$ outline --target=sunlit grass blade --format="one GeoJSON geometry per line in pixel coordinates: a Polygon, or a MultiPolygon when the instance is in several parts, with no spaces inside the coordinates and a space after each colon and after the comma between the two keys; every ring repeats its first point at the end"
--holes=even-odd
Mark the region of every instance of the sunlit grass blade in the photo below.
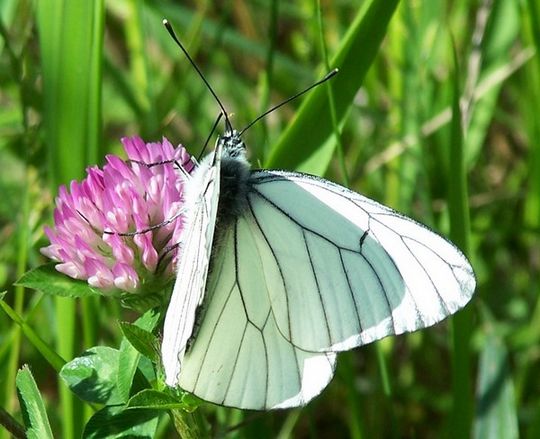
{"type": "MultiPolygon", "coordinates": [[[[450,220],[450,238],[465,254],[469,254],[470,240],[470,224],[468,198],[467,177],[464,155],[464,137],[460,104],[460,71],[455,46],[452,46],[453,50],[455,71],[453,82],[452,119],[449,143],[449,166],[447,172],[448,204],[450,220]]],[[[452,342],[453,346],[452,359],[452,379],[453,409],[450,422],[450,437],[467,437],[471,431],[472,411],[470,368],[470,348],[469,344],[472,327],[472,309],[468,307],[452,317],[452,342]]]]}
{"type": "Polygon", "coordinates": [[[48,160],[54,190],[59,185],[81,177],[85,168],[90,164],[98,162],[101,157],[101,57],[103,33],[103,5],[101,0],[93,2],[65,2],[61,0],[46,0],[38,2],[38,18],[43,76],[45,137],[49,155],[48,160]]]}
{"type": "MultiPolygon", "coordinates": [[[[81,177],[86,166],[97,163],[101,155],[101,86],[103,27],[104,13],[102,0],[87,2],[66,2],[62,0],[42,0],[37,6],[43,81],[45,138],[47,148],[51,183],[54,193],[58,185],[81,177]]],[[[77,330],[75,324],[75,302],[70,299],[56,298],[57,344],[59,354],[65,358],[73,358],[77,330]]],[[[60,384],[63,426],[63,437],[69,439],[80,435],[82,428],[82,406],[76,402],[68,388],[60,384]]],[[[87,321],[84,326],[91,333],[94,325],[87,321]]],[[[90,312],[82,312],[87,319],[92,316],[90,312]]]]}
{"type": "MultiPolygon", "coordinates": [[[[531,142],[526,155],[527,167],[527,190],[524,196],[523,225],[518,225],[525,233],[524,239],[533,247],[537,248],[540,225],[540,143],[536,140],[540,138],[540,119],[538,115],[540,111],[540,59],[538,55],[540,51],[540,6],[536,0],[528,0],[522,29],[524,42],[536,48],[536,54],[524,69],[522,79],[524,87],[527,91],[527,99],[520,99],[520,106],[523,123],[524,134],[531,142]]],[[[527,284],[527,288],[535,303],[530,306],[531,311],[530,318],[525,326],[516,329],[512,342],[508,347],[519,346],[520,352],[535,352],[540,342],[540,277],[532,275],[527,284]]],[[[527,395],[531,392],[531,378],[537,376],[538,361],[534,354],[528,354],[519,365],[509,364],[514,367],[509,378],[515,383],[515,401],[517,406],[518,414],[523,411],[522,407],[529,399],[527,395]]],[[[530,406],[535,415],[525,424],[520,422],[520,430],[527,433],[521,436],[532,439],[540,436],[540,400],[532,401],[530,406]]]]}
{"type": "Polygon", "coordinates": [[[502,82],[493,85],[489,91],[480,99],[474,102],[474,91],[477,85],[493,72],[502,67],[511,65],[513,56],[512,48],[520,31],[519,8],[517,3],[511,0],[497,0],[493,1],[483,1],[480,10],[477,14],[477,21],[473,40],[473,46],[467,60],[467,80],[463,89],[464,98],[471,107],[467,112],[465,119],[468,125],[467,134],[467,149],[465,153],[465,161],[468,166],[481,154],[490,124],[493,120],[502,86],[502,82]],[[486,16],[479,20],[478,16],[486,16]]]}
{"type": "MultiPolygon", "coordinates": [[[[328,102],[332,125],[333,137],[337,147],[337,153],[341,170],[343,183],[347,188],[350,184],[349,177],[345,161],[344,151],[344,147],[342,142],[336,110],[336,104],[331,85],[327,83],[325,86],[328,96],[328,102]]],[[[320,39],[321,51],[326,71],[331,71],[331,69],[325,37],[325,32],[322,7],[321,6],[320,0],[317,0],[317,14],[320,39]]]]}
{"type": "Polygon", "coordinates": [[[35,330],[24,321],[22,317],[5,302],[1,296],[0,298],[0,307],[10,318],[10,319],[21,327],[23,333],[32,344],[43,356],[52,367],[53,367],[58,373],[65,363],[65,360],[52,349],[38,334],[35,330]]]}
{"type": "MultiPolygon", "coordinates": [[[[536,55],[528,67],[526,72],[527,88],[530,98],[522,101],[523,111],[527,131],[530,139],[540,139],[540,119],[537,114],[540,110],[540,60],[538,54],[540,54],[540,7],[535,0],[528,0],[527,3],[529,9],[530,33],[529,37],[536,49],[536,55]]],[[[534,141],[530,148],[529,173],[530,182],[526,200],[525,217],[529,227],[533,230],[538,230],[540,227],[540,144],[534,141]]]]}
{"type": "MultiPolygon", "coordinates": [[[[398,0],[373,0],[368,6],[359,11],[335,56],[331,61],[331,66],[340,68],[340,74],[329,83],[336,103],[335,111],[338,121],[342,121],[379,49],[381,43],[386,34],[388,24],[399,2],[398,0]]],[[[294,169],[322,147],[334,131],[328,100],[328,93],[323,86],[311,92],[301,105],[294,121],[287,128],[271,151],[265,166],[271,168],[282,167],[288,169],[294,169]]],[[[327,145],[317,161],[318,172],[324,171],[330,161],[335,146],[335,142],[327,145]]]]}

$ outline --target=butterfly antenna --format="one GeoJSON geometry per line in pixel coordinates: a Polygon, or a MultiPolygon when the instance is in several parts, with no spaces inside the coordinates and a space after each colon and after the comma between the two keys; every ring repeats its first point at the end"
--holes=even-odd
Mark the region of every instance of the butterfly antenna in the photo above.
{"type": "Polygon", "coordinates": [[[167,19],[163,19],[163,24],[166,28],[170,35],[185,55],[200,77],[217,102],[225,118],[226,125],[227,131],[232,131],[232,126],[229,119],[228,114],[220,100],[196,64],[182,44],[176,35],[170,23],[167,19]]]}
{"type": "Polygon", "coordinates": [[[239,135],[241,135],[257,122],[272,112],[284,105],[304,94],[314,88],[330,79],[338,73],[339,69],[335,68],[324,76],[322,79],[316,82],[305,89],[290,97],[285,100],[277,105],[271,108],[259,116],[255,119],[239,132],[239,135]]]}
{"type": "Polygon", "coordinates": [[[210,133],[197,159],[199,161],[200,161],[206,149],[208,144],[220,121],[223,116],[223,113],[219,113],[218,117],[214,123],[210,133]]]}

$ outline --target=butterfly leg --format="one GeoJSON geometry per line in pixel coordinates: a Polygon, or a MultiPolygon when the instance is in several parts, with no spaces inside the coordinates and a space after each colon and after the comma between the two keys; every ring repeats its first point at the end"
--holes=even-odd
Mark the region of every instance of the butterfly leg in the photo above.
{"type": "MultiPolygon", "coordinates": [[[[161,228],[173,222],[186,212],[186,209],[182,209],[172,217],[157,224],[151,226],[147,228],[132,232],[125,232],[123,233],[104,230],[102,233],[110,235],[114,235],[131,237],[161,228]]],[[[77,212],[83,219],[85,221],[92,227],[94,226],[90,222],[81,212],[77,210],[77,212]]]]}
{"type": "Polygon", "coordinates": [[[130,237],[134,236],[158,229],[172,223],[187,211],[184,209],[179,209],[181,210],[172,217],[161,222],[148,227],[148,228],[143,229],[132,232],[124,232],[124,233],[108,231],[103,231],[104,234],[123,236],[128,236],[130,237]]]}
{"type": "Polygon", "coordinates": [[[197,162],[193,157],[182,163],[180,163],[175,159],[165,160],[156,162],[148,163],[142,161],[130,159],[126,161],[130,163],[134,163],[150,168],[161,165],[170,164],[174,164],[187,179],[191,178],[191,173],[190,175],[191,170],[198,166],[197,162]],[[187,164],[189,166],[189,170],[185,168],[187,164]]]}
{"type": "Polygon", "coordinates": [[[168,246],[164,248],[163,252],[159,255],[155,270],[155,273],[158,273],[162,265],[163,266],[167,266],[169,260],[168,257],[169,256],[173,257],[173,251],[181,247],[181,243],[179,242],[168,246]]]}

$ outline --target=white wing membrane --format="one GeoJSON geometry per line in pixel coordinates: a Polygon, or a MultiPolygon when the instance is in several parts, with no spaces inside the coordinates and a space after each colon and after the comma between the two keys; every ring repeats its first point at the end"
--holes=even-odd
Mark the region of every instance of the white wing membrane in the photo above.
{"type": "Polygon", "coordinates": [[[204,399],[219,404],[250,409],[282,408],[301,405],[319,393],[333,377],[335,354],[306,352],[294,346],[279,331],[274,319],[269,296],[264,290],[266,284],[258,276],[262,275],[265,256],[257,252],[252,231],[253,224],[241,217],[223,239],[221,250],[214,261],[201,328],[193,345],[186,354],[180,377],[180,386],[204,399]],[[253,263],[254,277],[242,270],[238,270],[237,264],[246,258],[253,263]]]}
{"type": "Polygon", "coordinates": [[[302,405],[321,392],[333,376],[336,352],[362,345],[389,335],[412,331],[434,324],[465,305],[474,291],[475,279],[468,261],[456,247],[424,226],[362,196],[330,182],[297,173],[259,171],[252,174],[247,210],[225,233],[218,251],[213,260],[199,333],[185,357],[179,380],[180,386],[206,400],[238,408],[264,409],[302,405]]]}
{"type": "Polygon", "coordinates": [[[197,309],[202,303],[204,297],[217,211],[219,191],[219,158],[213,165],[209,160],[201,164],[194,174],[194,180],[187,187],[195,192],[186,194],[186,209],[188,213],[185,226],[181,236],[180,249],[182,253],[177,271],[177,276],[165,319],[163,340],[161,350],[166,379],[166,383],[171,386],[177,385],[185,350],[192,334],[196,323],[197,309]]]}
{"type": "Polygon", "coordinates": [[[274,309],[280,329],[285,333],[290,329],[290,341],[303,349],[315,351],[339,351],[361,345],[391,334],[398,334],[433,325],[466,304],[474,292],[475,280],[470,263],[453,244],[420,224],[386,207],[333,183],[300,174],[262,171],[254,175],[253,189],[249,196],[250,210],[275,257],[275,263],[281,270],[286,292],[287,306],[280,305],[274,309]]]}

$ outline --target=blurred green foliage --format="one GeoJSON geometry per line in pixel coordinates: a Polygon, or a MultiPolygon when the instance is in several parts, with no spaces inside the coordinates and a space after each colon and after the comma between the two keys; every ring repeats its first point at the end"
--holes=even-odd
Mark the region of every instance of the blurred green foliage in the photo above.
{"type": "MultiPolygon", "coordinates": [[[[201,409],[215,434],[236,437],[441,437],[467,433],[476,437],[540,437],[540,145],[540,8],[535,0],[358,1],[321,1],[321,23],[315,1],[242,0],[218,2],[129,0],[82,2],[74,0],[1,0],[0,11],[0,291],[7,290],[6,303],[66,362],[96,344],[118,347],[122,334],[116,321],[136,319],[111,300],[90,298],[54,300],[13,284],[27,270],[45,262],[38,249],[46,244],[42,226],[50,223],[57,185],[84,176],[84,167],[103,163],[105,153],[119,153],[119,137],[138,134],[148,141],[165,137],[198,155],[219,110],[213,98],[161,26],[162,17],[167,17],[230,112],[237,127],[242,127],[267,108],[295,93],[326,74],[321,40],[326,46],[331,69],[338,63],[343,71],[331,82],[341,142],[332,135],[330,105],[324,88],[275,112],[249,130],[245,137],[254,166],[297,167],[343,183],[347,174],[351,188],[387,204],[449,235],[454,202],[469,205],[463,232],[478,280],[477,294],[462,318],[418,333],[393,338],[341,355],[336,377],[324,393],[304,409],[272,413],[252,413],[206,405],[201,409]],[[462,184],[464,174],[469,185],[464,200],[448,195],[453,183],[462,184]],[[368,15],[370,20],[357,33],[356,24],[368,15]],[[463,149],[456,157],[456,140],[463,149]]],[[[29,363],[56,437],[80,437],[83,422],[98,408],[76,400],[43,355],[6,313],[0,311],[0,406],[20,421],[22,417],[17,401],[16,374],[22,364],[29,363]]],[[[172,437],[172,423],[163,415],[157,428],[159,437],[172,437]]]]}

